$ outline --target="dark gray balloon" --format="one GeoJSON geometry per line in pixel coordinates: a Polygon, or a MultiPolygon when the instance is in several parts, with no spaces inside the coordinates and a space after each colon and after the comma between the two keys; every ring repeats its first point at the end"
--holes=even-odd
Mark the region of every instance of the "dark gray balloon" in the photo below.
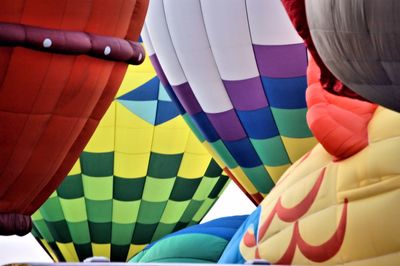
{"type": "Polygon", "coordinates": [[[306,0],[307,17],[312,37],[318,52],[325,63],[335,76],[353,90],[369,100],[396,111],[400,112],[400,0],[306,0]]]}

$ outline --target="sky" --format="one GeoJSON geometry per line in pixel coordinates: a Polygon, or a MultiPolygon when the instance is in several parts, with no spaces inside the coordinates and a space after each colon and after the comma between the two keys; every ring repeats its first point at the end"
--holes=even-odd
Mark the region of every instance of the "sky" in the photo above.
{"type": "MultiPolygon", "coordinates": [[[[13,236],[0,236],[0,265],[7,263],[20,262],[53,262],[47,254],[37,242],[31,234],[23,237],[13,236]]],[[[221,217],[236,215],[250,214],[255,208],[253,204],[240,190],[232,181],[220,198],[209,212],[204,218],[202,222],[209,221],[221,217]]]]}

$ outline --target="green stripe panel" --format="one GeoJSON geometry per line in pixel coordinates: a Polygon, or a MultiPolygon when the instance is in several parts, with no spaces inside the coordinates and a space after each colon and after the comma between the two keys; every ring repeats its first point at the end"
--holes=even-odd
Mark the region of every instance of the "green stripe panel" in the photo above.
{"type": "Polygon", "coordinates": [[[175,231],[176,223],[168,224],[160,222],[157,227],[151,240],[151,242],[153,242],[175,231]]]}
{"type": "Polygon", "coordinates": [[[80,261],[83,261],[85,259],[93,256],[92,249],[92,248],[91,244],[74,244],[76,252],[80,261]]]}
{"type": "Polygon", "coordinates": [[[215,199],[216,201],[218,197],[224,189],[227,184],[229,180],[229,177],[224,175],[220,177],[208,196],[208,198],[215,199]]]}
{"type": "Polygon", "coordinates": [[[51,233],[48,226],[44,220],[43,219],[41,220],[35,220],[34,223],[35,226],[38,231],[47,242],[53,242],[55,241],[52,234],[51,233]]]}
{"type": "Polygon", "coordinates": [[[94,200],[111,200],[113,197],[113,176],[101,177],[95,177],[84,175],[83,176],[83,183],[85,196],[87,199],[94,200]]]}
{"type": "Polygon", "coordinates": [[[113,187],[114,185],[113,193],[114,199],[122,201],[132,201],[141,200],[145,183],[146,178],[145,177],[141,178],[122,178],[115,176],[114,175],[114,180],[113,187]]]}
{"type": "Polygon", "coordinates": [[[205,173],[204,176],[210,177],[214,177],[216,178],[221,176],[222,174],[222,170],[214,159],[211,159],[210,164],[209,164],[205,173]]]}
{"type": "Polygon", "coordinates": [[[112,222],[104,223],[98,223],[89,221],[89,227],[91,239],[91,242],[99,244],[106,244],[111,243],[112,222]]]}
{"type": "Polygon", "coordinates": [[[64,215],[58,197],[51,197],[43,204],[40,211],[43,218],[45,220],[49,222],[61,221],[64,220],[64,215]]]}
{"type": "Polygon", "coordinates": [[[112,219],[113,223],[126,224],[132,224],[136,222],[138,215],[141,201],[140,200],[132,201],[123,201],[113,200],[113,202],[112,219]]]}
{"type": "Polygon", "coordinates": [[[210,142],[210,144],[211,146],[224,162],[227,167],[232,169],[237,167],[238,165],[238,164],[226,147],[222,141],[223,140],[219,140],[215,142],[210,142]]]}
{"type": "Polygon", "coordinates": [[[148,176],[150,176],[156,178],[169,178],[176,177],[179,170],[180,164],[182,160],[184,154],[180,154],[168,155],[151,152],[150,160],[149,165],[148,172],[148,176]]]}
{"type": "Polygon", "coordinates": [[[202,178],[190,179],[185,178],[177,177],[172,190],[170,197],[171,200],[178,201],[186,201],[191,199],[195,193],[201,182],[202,178]]]}
{"type": "Polygon", "coordinates": [[[290,160],[287,153],[284,145],[280,136],[275,137],[262,140],[250,139],[261,160],[264,165],[271,166],[279,166],[289,164],[290,160]]]}
{"type": "Polygon", "coordinates": [[[66,199],[70,199],[79,198],[84,196],[82,180],[82,177],[79,173],[78,175],[74,175],[68,176],[64,179],[62,183],[57,190],[57,193],[59,197],[66,199]]]}
{"type": "Polygon", "coordinates": [[[81,167],[82,174],[95,177],[105,177],[113,175],[114,163],[114,152],[102,153],[93,153],[83,151],[80,157],[81,167]]]}
{"type": "Polygon", "coordinates": [[[161,218],[167,203],[167,201],[163,202],[150,202],[143,200],[142,199],[140,206],[137,222],[139,223],[146,224],[156,224],[159,222],[161,218]]]}
{"type": "Polygon", "coordinates": [[[174,229],[174,233],[176,231],[178,231],[187,227],[188,227],[189,223],[190,222],[178,222],[175,227],[174,229]]]}
{"type": "Polygon", "coordinates": [[[180,222],[187,223],[189,223],[192,219],[194,215],[195,215],[197,211],[201,206],[203,201],[191,200],[188,206],[182,216],[180,222]]]}
{"type": "Polygon", "coordinates": [[[69,229],[72,240],[75,244],[90,244],[91,240],[90,236],[89,225],[87,221],[81,221],[83,222],[78,222],[70,223],[72,222],[67,222],[68,228],[69,229]]]}
{"type": "Polygon", "coordinates": [[[111,222],[112,220],[112,200],[107,200],[101,201],[86,199],[87,213],[88,219],[89,221],[98,223],[111,222]]]}
{"type": "Polygon", "coordinates": [[[120,262],[124,262],[127,260],[128,252],[129,254],[130,245],[119,245],[111,244],[111,257],[113,261],[120,262]]]}
{"type": "Polygon", "coordinates": [[[166,202],[169,198],[175,182],[175,178],[174,177],[170,178],[163,178],[161,179],[148,176],[146,179],[142,197],[143,201],[152,202],[166,202]]]}
{"type": "Polygon", "coordinates": [[[307,123],[306,118],[307,108],[299,109],[281,109],[272,107],[271,109],[277,125],[280,135],[293,138],[302,138],[311,137],[312,135],[307,123]]]}
{"type": "Polygon", "coordinates": [[[126,245],[130,245],[132,240],[132,236],[135,228],[135,224],[134,223],[126,224],[120,224],[112,222],[112,234],[111,243],[117,245],[121,246],[126,245]]]}
{"type": "Polygon", "coordinates": [[[217,182],[219,180],[215,178],[204,177],[201,181],[201,182],[196,192],[193,196],[193,200],[196,200],[201,201],[207,198],[210,193],[217,182]]]}
{"type": "Polygon", "coordinates": [[[194,215],[192,220],[196,223],[200,222],[203,217],[205,216],[208,211],[213,205],[215,202],[215,200],[211,199],[206,199],[202,204],[198,210],[195,215],[194,215]]]}
{"type": "Polygon", "coordinates": [[[190,200],[183,201],[179,201],[169,200],[166,205],[164,212],[160,220],[161,223],[172,224],[174,224],[178,222],[181,218],[185,212],[190,203],[190,200]]]}
{"type": "Polygon", "coordinates": [[[52,235],[55,241],[62,243],[67,243],[72,242],[72,238],[69,231],[67,223],[65,220],[61,220],[63,221],[50,222],[46,221],[47,226],[51,235],[52,235]]]}
{"type": "Polygon", "coordinates": [[[87,216],[85,199],[82,197],[78,198],[72,199],[67,199],[59,198],[60,204],[61,205],[65,220],[69,222],[80,222],[85,221],[87,220],[87,216]]]}
{"type": "Polygon", "coordinates": [[[251,168],[246,168],[242,167],[242,169],[246,175],[251,180],[252,184],[256,187],[257,191],[265,194],[269,192],[272,188],[275,185],[267,171],[263,165],[251,168]]]}
{"type": "Polygon", "coordinates": [[[132,239],[132,244],[141,245],[147,244],[151,242],[152,237],[158,226],[158,223],[150,224],[136,223],[134,233],[132,239]]]}

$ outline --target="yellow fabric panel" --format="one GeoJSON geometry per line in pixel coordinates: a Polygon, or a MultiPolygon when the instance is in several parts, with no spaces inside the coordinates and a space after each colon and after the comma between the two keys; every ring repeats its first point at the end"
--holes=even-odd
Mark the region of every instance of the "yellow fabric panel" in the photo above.
{"type": "Polygon", "coordinates": [[[339,197],[342,198],[346,195],[350,199],[354,199],[365,198],[373,195],[377,195],[393,189],[393,187],[400,187],[400,179],[395,174],[400,172],[399,154],[400,148],[400,136],[395,138],[390,138],[384,141],[373,143],[369,145],[369,147],[341,163],[338,167],[338,176],[343,178],[338,178],[338,183],[339,197]]]}
{"type": "Polygon", "coordinates": [[[59,262],[58,258],[57,256],[49,245],[48,242],[43,239],[40,239],[41,243],[42,243],[46,250],[50,255],[54,262],[59,262]]]}
{"type": "Polygon", "coordinates": [[[289,158],[292,163],[295,162],[304,155],[304,153],[310,150],[318,143],[316,139],[314,137],[304,138],[292,138],[281,136],[282,140],[288,154],[289,158]]]}
{"type": "Polygon", "coordinates": [[[189,134],[185,151],[186,152],[198,154],[209,154],[209,153],[205,148],[203,145],[191,131],[190,130],[189,134]]]}
{"type": "Polygon", "coordinates": [[[216,162],[222,169],[226,168],[226,165],[217,152],[215,152],[215,151],[209,143],[210,142],[205,141],[203,144],[205,148],[212,157],[216,162]]]}
{"type": "Polygon", "coordinates": [[[348,220],[345,239],[341,251],[344,254],[351,254],[353,260],[358,260],[385,255],[386,254],[400,251],[400,241],[398,236],[400,235],[400,210],[399,206],[400,198],[400,190],[398,186],[398,189],[391,192],[382,194],[362,200],[354,201],[349,203],[348,216],[348,220]]]}
{"type": "Polygon", "coordinates": [[[116,98],[127,93],[133,89],[138,87],[142,85],[156,76],[154,69],[152,66],[151,62],[147,56],[145,60],[142,64],[137,66],[131,65],[128,66],[127,71],[123,80],[117,93],[116,98]]]}
{"type": "Polygon", "coordinates": [[[258,192],[257,190],[247,176],[239,166],[231,170],[230,168],[230,170],[240,184],[245,188],[247,192],[251,194],[255,194],[258,192]]]}
{"type": "Polygon", "coordinates": [[[70,171],[68,175],[74,175],[81,174],[81,170],[80,161],[79,158],[75,163],[71,170],[70,171]]]}
{"type": "Polygon", "coordinates": [[[398,113],[394,111],[389,110],[382,107],[378,107],[375,112],[373,117],[369,124],[368,130],[368,134],[369,142],[375,142],[379,141],[383,139],[388,139],[394,137],[399,137],[399,130],[397,127],[400,123],[400,117],[398,113]]]}
{"type": "Polygon", "coordinates": [[[128,154],[117,152],[115,152],[114,157],[114,175],[123,178],[138,178],[143,177],[147,175],[147,171],[150,158],[150,153],[138,154],[128,154]]]}
{"type": "Polygon", "coordinates": [[[131,244],[128,254],[127,258],[131,258],[138,253],[144,249],[148,244],[141,245],[137,245],[131,244]]]}
{"type": "Polygon", "coordinates": [[[189,128],[185,125],[183,120],[181,117],[177,117],[167,122],[159,125],[155,127],[153,140],[152,151],[157,153],[164,154],[180,154],[184,152],[186,147],[189,132],[189,128]]]}
{"type": "Polygon", "coordinates": [[[211,160],[211,157],[208,155],[202,155],[196,154],[184,153],[178,173],[179,177],[191,179],[196,178],[203,177],[211,160]]]}
{"type": "MultiPolygon", "coordinates": [[[[330,239],[337,228],[345,206],[344,201],[348,200],[345,232],[343,241],[337,253],[322,263],[332,265],[398,265],[400,246],[400,211],[398,207],[400,200],[400,166],[398,162],[400,147],[400,115],[379,107],[369,125],[370,138],[374,140],[365,148],[347,159],[340,161],[334,161],[332,156],[327,153],[321,145],[317,145],[305,159],[292,165],[280,180],[275,188],[261,205],[262,211],[260,222],[260,227],[264,224],[279,198],[284,208],[291,208],[303,200],[310,191],[323,169],[325,169],[324,176],[316,197],[311,206],[304,215],[297,220],[290,223],[282,221],[276,214],[265,235],[259,237],[258,247],[262,258],[273,263],[280,259],[286,250],[292,238],[294,223],[298,222],[301,238],[310,245],[318,246],[330,239]],[[386,122],[382,121],[383,117],[388,117],[386,122]],[[378,130],[381,128],[391,128],[386,130],[378,130]]],[[[313,264],[309,257],[308,259],[297,247],[292,263],[300,265],[313,264]]],[[[240,249],[243,256],[247,259],[254,259],[255,249],[246,247],[242,242],[240,249]]],[[[326,252],[322,248],[319,252],[326,252]]]]}
{"type": "Polygon", "coordinates": [[[115,145],[115,151],[133,154],[150,153],[153,139],[153,127],[139,128],[131,128],[119,127],[116,132],[115,145]]]}
{"type": "Polygon", "coordinates": [[[265,166],[265,167],[267,171],[270,175],[274,182],[274,183],[278,183],[277,182],[284,172],[288,169],[290,165],[288,163],[287,165],[277,166],[265,166]]]}
{"type": "Polygon", "coordinates": [[[102,256],[110,258],[111,256],[111,244],[101,244],[91,243],[92,247],[93,256],[102,256]]]}
{"type": "Polygon", "coordinates": [[[367,260],[354,261],[347,263],[343,264],[343,266],[372,266],[383,265],[387,266],[391,265],[396,266],[400,260],[400,251],[382,256],[366,259],[367,260]]]}
{"type": "Polygon", "coordinates": [[[56,244],[66,260],[66,261],[71,262],[79,262],[79,258],[75,250],[73,243],[64,243],[56,242],[56,244]]]}
{"type": "Polygon", "coordinates": [[[139,128],[137,129],[146,128],[153,128],[154,126],[141,118],[134,114],[121,104],[117,102],[116,103],[116,124],[117,130],[122,127],[123,128],[139,128]]]}
{"type": "Polygon", "coordinates": [[[145,121],[131,112],[118,102],[116,106],[117,110],[116,130],[115,145],[115,151],[123,153],[137,154],[150,153],[153,139],[154,126],[145,121]]]}
{"type": "Polygon", "coordinates": [[[93,135],[90,139],[87,145],[84,150],[88,152],[93,152],[97,153],[104,152],[112,152],[114,149],[114,143],[115,121],[115,102],[113,102],[104,116],[100,122],[93,135]]]}

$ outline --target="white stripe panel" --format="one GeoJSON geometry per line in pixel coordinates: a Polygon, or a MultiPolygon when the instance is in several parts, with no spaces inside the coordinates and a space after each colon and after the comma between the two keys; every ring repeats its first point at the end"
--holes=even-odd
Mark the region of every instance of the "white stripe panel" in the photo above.
{"type": "Polygon", "coordinates": [[[146,23],[143,26],[141,33],[141,35],[147,54],[150,56],[154,54],[155,54],[155,52],[151,41],[149,35],[146,23]]]}
{"type": "Polygon", "coordinates": [[[248,16],[249,16],[249,21],[253,44],[264,45],[281,45],[302,43],[303,41],[294,28],[283,5],[280,0],[246,0],[248,16]]]}
{"type": "Polygon", "coordinates": [[[159,0],[150,1],[148,10],[146,18],[146,25],[148,36],[155,52],[159,60],[161,66],[168,80],[171,85],[179,85],[187,82],[187,80],[175,52],[169,32],[167,23],[164,11],[164,6],[163,1],[159,0]]]}
{"type": "MultiPolygon", "coordinates": [[[[208,113],[219,113],[229,110],[233,108],[219,74],[210,46],[204,25],[201,7],[200,0],[169,0],[164,2],[165,13],[171,37],[179,60],[191,87],[195,95],[203,110],[208,113]]],[[[158,0],[152,1],[157,3],[158,0]]]]}
{"type": "Polygon", "coordinates": [[[213,53],[221,76],[223,80],[241,80],[255,77],[259,75],[251,40],[247,15],[245,0],[221,0],[217,1],[211,0],[201,0],[203,15],[209,41],[213,53]]]}

